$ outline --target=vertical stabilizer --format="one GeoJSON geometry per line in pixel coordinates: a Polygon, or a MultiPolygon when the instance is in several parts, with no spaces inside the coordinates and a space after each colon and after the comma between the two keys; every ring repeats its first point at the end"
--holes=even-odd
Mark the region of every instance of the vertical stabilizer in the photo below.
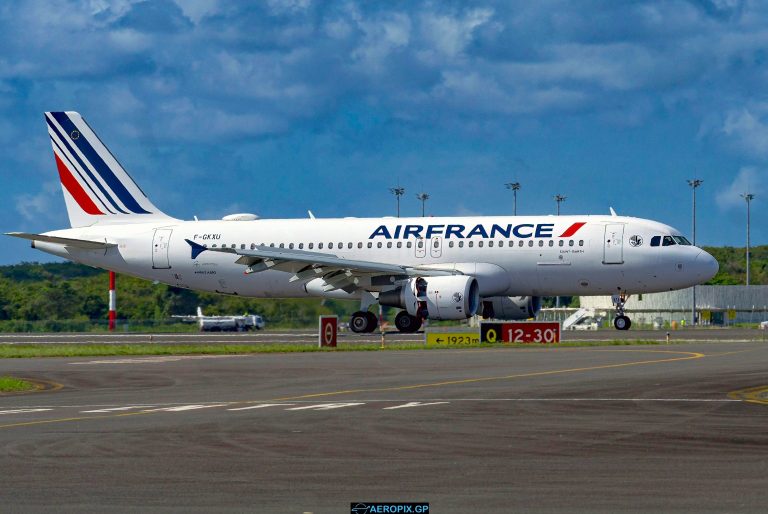
{"type": "Polygon", "coordinates": [[[86,122],[78,112],[46,112],[45,117],[70,221],[72,227],[90,226],[94,224],[119,223],[164,220],[174,220],[153,205],[143,192],[86,122]]]}

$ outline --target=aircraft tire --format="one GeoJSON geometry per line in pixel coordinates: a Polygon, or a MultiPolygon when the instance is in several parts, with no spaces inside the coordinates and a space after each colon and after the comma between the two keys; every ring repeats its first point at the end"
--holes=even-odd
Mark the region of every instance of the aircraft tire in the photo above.
{"type": "Polygon", "coordinates": [[[373,329],[370,328],[371,320],[368,315],[371,313],[363,311],[356,311],[352,316],[350,321],[349,326],[352,332],[357,333],[362,333],[371,332],[373,329]]]}
{"type": "Polygon", "coordinates": [[[628,330],[631,326],[631,322],[630,318],[624,315],[620,315],[622,316],[617,316],[614,320],[614,327],[618,330],[628,330]]]}
{"type": "Polygon", "coordinates": [[[420,318],[412,316],[405,311],[401,311],[395,318],[395,324],[397,328],[400,332],[407,333],[413,333],[417,331],[421,328],[422,322],[420,318]]]}
{"type": "Polygon", "coordinates": [[[375,331],[378,326],[378,318],[374,313],[370,312],[365,312],[366,316],[368,319],[369,323],[368,328],[364,331],[367,333],[371,333],[375,331]]]}

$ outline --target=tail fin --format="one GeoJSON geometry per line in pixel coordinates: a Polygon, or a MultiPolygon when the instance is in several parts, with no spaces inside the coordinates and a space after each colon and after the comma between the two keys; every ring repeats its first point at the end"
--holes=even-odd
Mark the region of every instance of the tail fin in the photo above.
{"type": "Polygon", "coordinates": [[[78,112],[46,112],[45,116],[64,195],[71,227],[89,226],[98,223],[119,223],[173,219],[155,207],[86,122],[78,112]]]}

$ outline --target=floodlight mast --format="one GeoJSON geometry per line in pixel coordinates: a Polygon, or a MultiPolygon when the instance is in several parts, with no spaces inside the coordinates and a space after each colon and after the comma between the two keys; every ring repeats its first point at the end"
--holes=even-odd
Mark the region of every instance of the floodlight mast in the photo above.
{"type": "Polygon", "coordinates": [[[513,215],[516,216],[517,206],[517,192],[521,186],[519,182],[505,183],[506,188],[513,191],[513,215]]]}
{"type": "Polygon", "coordinates": [[[400,215],[400,197],[404,195],[405,191],[405,188],[399,186],[394,188],[390,188],[389,191],[396,196],[397,202],[397,216],[399,219],[400,215]]]}
{"type": "MultiPolygon", "coordinates": [[[[700,179],[690,179],[686,181],[692,189],[693,194],[692,211],[692,231],[693,245],[696,246],[696,190],[704,181],[700,179]]],[[[696,308],[696,286],[694,285],[692,289],[692,323],[695,327],[697,323],[696,308]]]]}
{"type": "Polygon", "coordinates": [[[755,195],[750,193],[744,193],[739,195],[746,200],[747,208],[747,229],[746,252],[746,285],[749,286],[750,284],[750,205],[752,200],[754,199],[755,195]]]}

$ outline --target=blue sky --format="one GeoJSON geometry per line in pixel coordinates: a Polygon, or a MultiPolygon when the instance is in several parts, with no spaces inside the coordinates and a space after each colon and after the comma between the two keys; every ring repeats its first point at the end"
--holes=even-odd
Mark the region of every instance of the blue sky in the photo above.
{"type": "MultiPolygon", "coordinates": [[[[405,186],[402,214],[419,215],[418,191],[428,191],[427,213],[432,215],[511,214],[512,196],[503,184],[519,180],[518,214],[549,214],[555,212],[554,194],[565,194],[564,214],[606,213],[611,206],[621,214],[657,219],[691,233],[691,191],[685,179],[696,177],[705,180],[697,192],[699,244],[744,246],[746,207],[738,193],[752,191],[752,243],[768,244],[768,3],[745,0],[596,1],[414,1],[370,2],[294,0],[245,3],[213,0],[104,1],[31,0],[0,3],[0,173],[3,185],[0,231],[43,231],[68,226],[65,209],[42,113],[46,110],[79,110],[158,207],[179,218],[217,218],[233,212],[254,212],[265,218],[305,217],[308,208],[320,217],[393,215],[396,201],[387,188],[405,186]]],[[[49,258],[10,237],[0,249],[0,264],[49,258]]]]}

